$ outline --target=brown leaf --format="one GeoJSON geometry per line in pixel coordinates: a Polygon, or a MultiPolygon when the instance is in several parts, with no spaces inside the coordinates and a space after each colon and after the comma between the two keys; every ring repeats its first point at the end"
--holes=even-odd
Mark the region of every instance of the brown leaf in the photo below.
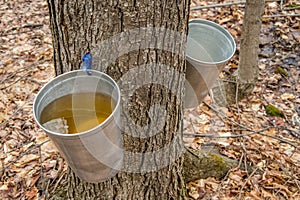
{"type": "Polygon", "coordinates": [[[31,154],[26,154],[28,155],[24,155],[18,162],[14,164],[16,167],[20,167],[25,165],[31,162],[32,161],[37,160],[39,159],[39,155],[31,154]]]}
{"type": "Polygon", "coordinates": [[[9,189],[7,185],[5,184],[0,186],[0,191],[7,191],[9,189]]]}
{"type": "Polygon", "coordinates": [[[29,199],[33,199],[37,197],[37,195],[38,189],[35,187],[33,187],[30,191],[26,191],[25,194],[25,196],[29,199]]]}

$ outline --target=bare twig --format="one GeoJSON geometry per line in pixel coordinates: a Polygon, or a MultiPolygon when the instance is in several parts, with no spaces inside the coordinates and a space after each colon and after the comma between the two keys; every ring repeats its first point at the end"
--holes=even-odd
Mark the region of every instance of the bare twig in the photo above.
{"type": "Polygon", "coordinates": [[[241,152],[242,154],[239,160],[238,168],[241,168],[242,161],[245,155],[244,156],[244,152],[241,152]]]}
{"type": "Polygon", "coordinates": [[[191,11],[196,10],[206,9],[209,8],[224,7],[234,5],[244,4],[247,2],[245,1],[242,1],[238,2],[232,2],[219,4],[215,4],[204,6],[200,6],[191,8],[191,11]]]}
{"type": "Polygon", "coordinates": [[[299,9],[300,7],[300,6],[296,6],[294,7],[285,8],[282,10],[292,10],[299,9]]]}
{"type": "Polygon", "coordinates": [[[241,199],[242,193],[243,190],[247,183],[256,172],[258,169],[259,168],[255,168],[255,170],[253,170],[253,172],[249,175],[247,179],[244,183],[241,189],[240,190],[239,196],[238,199],[241,199]]]}
{"type": "Polygon", "coordinates": [[[24,152],[22,153],[15,159],[9,163],[1,169],[0,170],[2,172],[12,165],[14,163],[25,155],[30,153],[37,148],[50,141],[51,140],[47,140],[30,148],[24,152]]]}
{"type": "Polygon", "coordinates": [[[27,78],[25,77],[31,73],[31,71],[29,71],[26,73],[21,77],[20,77],[12,83],[6,86],[0,88],[0,90],[6,89],[7,88],[15,84],[21,80],[27,78]]]}
{"type": "Polygon", "coordinates": [[[21,28],[40,28],[44,26],[44,24],[25,24],[20,27],[21,28]]]}
{"type": "Polygon", "coordinates": [[[280,3],[280,10],[284,9],[283,8],[283,0],[281,0],[280,3]]]}
{"type": "Polygon", "coordinates": [[[45,191],[45,199],[50,199],[48,198],[49,194],[48,196],[49,192],[49,188],[51,180],[50,179],[47,181],[47,185],[45,191]]]}
{"type": "Polygon", "coordinates": [[[182,134],[187,135],[198,137],[203,137],[220,138],[235,138],[248,136],[252,135],[259,134],[259,133],[274,127],[266,127],[262,129],[257,131],[250,130],[246,130],[252,132],[252,133],[241,134],[235,135],[225,136],[221,136],[210,134],[197,134],[195,133],[185,132],[182,134]]]}
{"type": "MultiPolygon", "coordinates": [[[[285,139],[275,136],[267,134],[262,133],[262,131],[260,130],[258,131],[253,131],[253,130],[249,128],[244,125],[240,124],[226,116],[227,115],[222,114],[219,112],[213,107],[208,104],[209,103],[203,102],[206,106],[213,110],[217,115],[221,119],[223,120],[223,116],[225,118],[234,124],[240,127],[245,129],[245,131],[253,132],[248,134],[254,134],[258,134],[278,140],[282,142],[290,145],[294,147],[299,150],[300,150],[300,146],[299,148],[298,145],[294,144],[291,142],[285,139]],[[222,116],[219,115],[221,114],[222,116]]],[[[239,137],[248,136],[243,134],[244,135],[236,135],[234,136],[239,137]]],[[[272,127],[267,127],[261,130],[265,130],[272,127]]],[[[221,137],[229,137],[227,136],[220,136],[221,137]]],[[[218,136],[216,136],[216,137],[220,137],[218,136]]],[[[274,127],[277,128],[279,127],[274,127]]]]}
{"type": "MultiPolygon", "coordinates": [[[[287,182],[290,182],[292,178],[291,175],[288,180],[287,179],[283,185],[284,186],[285,186],[289,183],[287,182]]],[[[281,190],[282,192],[282,188],[278,188],[277,192],[276,190],[274,191],[276,191],[275,196],[279,195],[277,194],[280,193],[281,190]]]]}
{"type": "Polygon", "coordinates": [[[220,183],[219,185],[218,183],[217,190],[213,193],[217,194],[222,188],[222,185],[224,185],[226,179],[228,179],[229,175],[232,171],[232,169],[229,169],[226,174],[222,179],[220,183]]]}
{"type": "MultiPolygon", "coordinates": [[[[43,63],[51,61],[51,59],[46,59],[44,60],[40,60],[36,62],[34,62],[34,63],[27,66],[22,67],[17,70],[13,72],[8,74],[8,76],[0,81],[0,84],[2,84],[8,80],[12,78],[19,73],[24,72],[22,71],[28,70],[32,68],[36,67],[43,63]]],[[[28,71],[28,72],[21,76],[21,77],[11,84],[6,86],[1,87],[0,90],[6,89],[7,88],[11,86],[24,78],[26,77],[23,77],[31,72],[32,71],[28,71]]]]}
{"type": "Polygon", "coordinates": [[[194,125],[191,119],[190,118],[190,122],[192,126],[193,131],[196,132],[194,126],[194,125]]]}
{"type": "Polygon", "coordinates": [[[32,65],[22,67],[14,71],[15,72],[8,73],[7,77],[3,78],[0,82],[0,84],[5,83],[3,82],[7,82],[7,80],[11,79],[16,75],[19,73],[20,73],[26,70],[27,69],[29,69],[37,65],[37,63],[33,63],[35,64],[30,64],[32,65]]]}
{"type": "Polygon", "coordinates": [[[237,84],[237,81],[236,80],[232,80],[228,79],[220,78],[221,81],[226,82],[237,84]]]}
{"type": "MultiPolygon", "coordinates": [[[[201,6],[193,7],[192,6],[191,11],[200,10],[210,8],[223,7],[235,5],[242,5],[246,3],[246,1],[242,1],[238,2],[233,2],[218,4],[214,4],[205,6],[201,6]]],[[[280,14],[276,15],[271,15],[263,16],[263,18],[268,18],[281,17],[285,17],[289,16],[292,17],[296,17],[300,16],[300,14],[280,14]]],[[[281,2],[280,4],[280,10],[289,10],[296,9],[300,8],[300,6],[298,6],[296,7],[283,9],[282,4],[281,2]]],[[[282,0],[280,0],[281,1],[282,3],[282,0]]]]}
{"type": "Polygon", "coordinates": [[[62,171],[62,174],[57,181],[54,186],[51,192],[52,194],[54,192],[62,180],[66,174],[66,171],[62,171]]]}
{"type": "MultiPolygon", "coordinates": [[[[4,124],[6,123],[16,114],[25,106],[26,102],[24,104],[20,106],[15,110],[13,114],[10,115],[10,116],[0,123],[0,127],[4,124]]],[[[2,138],[4,138],[3,136],[2,138]]]]}
{"type": "Polygon", "coordinates": [[[246,170],[247,175],[249,175],[248,171],[247,162],[247,155],[246,157],[247,153],[247,150],[244,143],[244,139],[243,141],[244,138],[240,138],[240,143],[243,150],[244,155],[243,159],[244,157],[243,161],[244,161],[245,172],[246,170]]]}
{"type": "Polygon", "coordinates": [[[299,184],[297,179],[294,179],[294,181],[298,188],[298,191],[300,191],[300,184],[299,184]]]}
{"type": "MultiPolygon", "coordinates": [[[[19,146],[16,147],[9,151],[8,151],[4,153],[8,154],[15,151],[20,149],[24,147],[25,145],[29,145],[31,143],[33,143],[33,141],[30,141],[23,143],[19,146]]],[[[29,146],[27,147],[29,148],[33,145],[31,145],[29,146]]]]}
{"type": "Polygon", "coordinates": [[[44,194],[45,186],[43,172],[43,167],[42,162],[43,164],[42,159],[41,146],[38,147],[39,156],[39,160],[40,164],[39,162],[40,166],[40,177],[42,184],[42,190],[43,188],[42,193],[43,191],[42,195],[44,195],[43,192],[44,194]]]}
{"type": "MultiPolygon", "coordinates": [[[[235,5],[242,5],[246,3],[246,1],[240,1],[238,2],[231,2],[219,4],[213,4],[205,6],[201,6],[193,7],[190,9],[191,11],[196,10],[198,10],[210,8],[223,7],[235,5]]],[[[282,0],[276,0],[275,1],[280,1],[282,0]]],[[[274,1],[275,0],[271,0],[273,1],[272,2],[274,1]]],[[[268,2],[270,1],[265,1],[268,2]]]]}
{"type": "Polygon", "coordinates": [[[0,37],[4,37],[10,35],[15,35],[25,33],[30,32],[33,30],[31,29],[39,28],[43,27],[43,24],[26,24],[20,27],[14,27],[9,30],[10,31],[19,30],[25,28],[32,28],[29,30],[16,32],[10,33],[4,33],[0,35],[0,37]]]}
{"type": "Polygon", "coordinates": [[[235,138],[248,136],[253,135],[258,133],[253,132],[255,133],[242,134],[234,135],[227,136],[223,136],[210,134],[201,134],[186,132],[182,133],[185,135],[186,135],[198,137],[202,137],[217,138],[235,138]]]}
{"type": "Polygon", "coordinates": [[[21,30],[19,29],[28,28],[40,28],[44,26],[43,24],[25,24],[21,26],[15,26],[13,27],[9,30],[7,31],[21,30]]]}
{"type": "Polygon", "coordinates": [[[275,136],[267,134],[262,133],[258,133],[258,134],[268,137],[278,140],[282,142],[290,145],[294,147],[299,150],[300,150],[300,147],[297,145],[296,145],[289,141],[285,139],[275,136]]]}
{"type": "Polygon", "coordinates": [[[204,101],[202,102],[209,108],[215,112],[219,118],[223,120],[223,116],[225,118],[234,124],[240,127],[245,129],[246,130],[250,130],[252,133],[252,130],[245,126],[238,123],[225,115],[220,113],[219,111],[212,106],[207,103],[204,101]],[[221,114],[222,116],[219,115],[221,114]]]}
{"type": "Polygon", "coordinates": [[[238,117],[240,118],[240,111],[238,103],[239,88],[239,83],[237,80],[236,84],[236,88],[235,99],[238,113],[238,117]]]}
{"type": "Polygon", "coordinates": [[[292,17],[299,17],[300,15],[300,14],[279,14],[277,15],[273,15],[263,16],[263,18],[267,18],[282,17],[289,17],[287,16],[292,17]]]}
{"type": "MultiPolygon", "coordinates": [[[[296,180],[297,182],[297,178],[294,173],[289,171],[289,169],[287,169],[287,166],[283,164],[282,163],[280,160],[280,159],[273,158],[273,161],[277,163],[281,170],[289,177],[293,180],[296,180]]],[[[259,145],[258,147],[257,144],[255,142],[251,141],[249,142],[252,142],[252,146],[253,145],[257,148],[255,149],[260,149],[259,145]]],[[[268,151],[265,151],[264,154],[265,154],[270,158],[273,156],[269,154],[268,151]]],[[[264,165],[264,168],[268,168],[267,166],[267,162],[265,167],[264,165]]],[[[263,170],[262,168],[261,170],[263,170]]]]}

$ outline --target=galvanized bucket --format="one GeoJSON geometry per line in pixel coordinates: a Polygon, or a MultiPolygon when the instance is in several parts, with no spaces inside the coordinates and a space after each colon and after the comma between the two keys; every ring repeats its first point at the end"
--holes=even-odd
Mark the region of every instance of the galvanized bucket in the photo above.
{"type": "Polygon", "coordinates": [[[42,88],[36,97],[33,107],[34,118],[39,126],[44,130],[54,143],[73,171],[83,180],[89,182],[99,182],[104,181],[116,175],[117,172],[121,169],[123,157],[121,133],[119,126],[120,112],[120,91],[118,86],[112,78],[101,72],[94,70],[89,70],[89,73],[82,70],[75,70],[56,77],[42,88]],[[109,95],[114,101],[111,115],[99,125],[89,130],[75,134],[66,134],[54,132],[44,127],[41,123],[41,113],[46,106],[55,100],[63,96],[70,94],[82,93],[83,92],[91,92],[109,95]]]}
{"type": "Polygon", "coordinates": [[[186,69],[185,104],[184,108],[192,108],[199,105],[212,87],[218,77],[219,73],[226,64],[227,61],[234,55],[236,48],[235,42],[231,34],[221,26],[211,21],[200,19],[193,19],[189,21],[189,31],[187,40],[186,55],[186,69]]]}

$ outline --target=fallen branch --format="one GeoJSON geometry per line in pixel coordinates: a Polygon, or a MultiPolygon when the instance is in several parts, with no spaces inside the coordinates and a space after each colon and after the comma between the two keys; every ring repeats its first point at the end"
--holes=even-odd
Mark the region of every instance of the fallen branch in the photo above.
{"type": "MultiPolygon", "coordinates": [[[[246,1],[240,1],[238,2],[232,2],[217,4],[213,4],[205,6],[201,6],[193,7],[190,9],[191,11],[196,10],[198,10],[210,8],[223,7],[235,5],[242,5],[246,3],[246,1]]],[[[267,2],[282,1],[280,0],[271,0],[269,1],[265,1],[267,2]]]]}
{"type": "Polygon", "coordinates": [[[0,84],[4,84],[5,82],[9,82],[7,81],[13,78],[13,77],[19,73],[23,72],[24,71],[28,68],[30,68],[36,65],[37,64],[33,64],[28,66],[22,67],[20,68],[15,71],[8,74],[7,77],[6,77],[0,81],[0,84]]]}
{"type": "Polygon", "coordinates": [[[40,28],[44,26],[43,24],[25,24],[21,26],[17,26],[13,27],[9,30],[7,31],[21,30],[19,29],[28,28],[40,28]]]}
{"type": "MultiPolygon", "coordinates": [[[[275,136],[262,133],[263,130],[268,130],[266,129],[272,128],[272,127],[267,127],[258,131],[254,131],[251,129],[245,126],[234,121],[225,115],[223,113],[221,118],[220,113],[214,108],[205,102],[203,102],[205,105],[211,109],[216,113],[218,117],[224,121],[222,117],[226,118],[228,120],[232,123],[240,127],[245,129],[245,131],[253,132],[251,133],[238,135],[228,136],[214,136],[217,137],[223,138],[241,137],[256,134],[262,135],[268,137],[278,140],[282,142],[290,145],[294,147],[299,150],[300,150],[300,147],[298,145],[294,144],[291,142],[285,139],[275,136]]],[[[276,128],[277,127],[273,127],[274,128],[276,128]]],[[[196,133],[195,136],[197,135],[196,133]]],[[[213,137],[212,135],[211,137],[213,137]]]]}
{"type": "Polygon", "coordinates": [[[28,78],[26,76],[30,74],[32,72],[30,71],[26,73],[21,77],[20,77],[12,83],[7,85],[8,86],[1,87],[0,90],[3,90],[8,88],[9,87],[10,87],[15,84],[22,80],[28,78]]]}
{"type": "Polygon", "coordinates": [[[300,7],[300,6],[297,6],[293,7],[286,8],[282,9],[287,11],[288,10],[292,10],[299,9],[300,7]]]}
{"type": "Polygon", "coordinates": [[[242,196],[242,192],[247,183],[249,182],[252,177],[258,169],[259,168],[255,168],[255,170],[253,170],[253,172],[249,175],[247,179],[244,183],[241,189],[240,190],[238,199],[240,200],[242,196]]]}
{"type": "MultiPolygon", "coordinates": [[[[0,123],[0,127],[8,122],[12,117],[18,113],[19,113],[20,110],[23,109],[24,105],[25,107],[26,102],[24,103],[22,103],[24,104],[20,106],[12,113],[14,114],[12,114],[0,123]]],[[[9,133],[8,131],[7,134],[4,136],[3,136],[0,141],[1,141],[3,137],[4,139],[9,133]]]]}
{"type": "Polygon", "coordinates": [[[10,35],[15,35],[29,32],[33,31],[31,29],[35,29],[36,28],[40,28],[44,26],[43,24],[26,24],[20,27],[14,27],[7,31],[10,32],[8,31],[13,31],[22,29],[26,28],[30,28],[30,29],[30,30],[16,32],[10,33],[4,33],[0,35],[0,37],[2,37],[10,35]]]}
{"type": "Polygon", "coordinates": [[[268,18],[283,17],[289,17],[287,16],[292,17],[296,17],[300,16],[300,14],[279,14],[277,15],[273,15],[263,16],[263,18],[268,18]]]}
{"type": "MultiPolygon", "coordinates": [[[[235,138],[248,136],[258,134],[260,134],[256,132],[258,131],[253,131],[255,132],[244,134],[232,135],[228,136],[224,136],[209,134],[201,134],[186,132],[182,133],[185,135],[193,136],[198,137],[202,137],[217,138],[235,138]]],[[[264,129],[259,131],[267,130],[268,128],[264,129]]],[[[270,126],[269,128],[271,128],[270,126]]]]}
{"type": "MultiPolygon", "coordinates": [[[[26,70],[28,70],[34,67],[36,67],[41,64],[52,60],[50,59],[46,59],[48,60],[42,60],[21,68],[9,74],[8,75],[7,77],[1,80],[0,84],[4,84],[6,82],[11,79],[19,73],[24,72],[26,70]]],[[[10,87],[15,84],[21,80],[22,80],[27,77],[24,76],[26,76],[32,72],[33,71],[27,71],[26,73],[21,76],[16,80],[12,83],[11,83],[8,85],[1,87],[0,90],[3,90],[8,88],[9,87],[10,87]]]]}
{"type": "Polygon", "coordinates": [[[11,161],[5,166],[1,169],[0,170],[1,173],[8,168],[14,163],[23,157],[23,156],[28,154],[35,150],[44,144],[50,141],[51,140],[47,140],[39,144],[35,145],[31,147],[27,150],[19,155],[17,158],[12,161],[11,161]]]}
{"type": "MultiPolygon", "coordinates": [[[[39,161],[40,167],[40,179],[42,183],[42,188],[43,188],[42,192],[44,193],[45,188],[44,183],[43,168],[42,162],[43,163],[42,155],[41,150],[42,152],[41,147],[42,146],[38,146],[39,161]]],[[[47,196],[46,194],[45,196],[47,196]]]]}
{"type": "Polygon", "coordinates": [[[234,5],[244,4],[247,2],[245,1],[242,1],[238,2],[232,2],[219,4],[215,4],[204,6],[200,6],[191,8],[191,11],[196,10],[206,9],[209,8],[224,7],[234,5]]]}
{"type": "Polygon", "coordinates": [[[257,133],[263,136],[269,137],[280,141],[284,143],[288,144],[294,147],[299,150],[300,150],[300,147],[298,145],[294,144],[291,142],[285,139],[275,136],[267,134],[261,133],[257,133]]]}
{"type": "Polygon", "coordinates": [[[11,33],[5,33],[0,35],[0,37],[5,37],[11,35],[18,35],[19,34],[31,32],[33,30],[25,30],[27,31],[23,31],[11,33]]]}
{"type": "Polygon", "coordinates": [[[283,8],[283,0],[280,0],[280,10],[284,9],[283,8]]]}
{"type": "MultiPolygon", "coordinates": [[[[218,4],[214,4],[205,6],[201,6],[193,7],[192,6],[191,11],[206,9],[210,8],[223,7],[235,5],[242,5],[246,3],[246,1],[242,1],[238,2],[233,2],[218,4]]],[[[263,18],[267,18],[284,17],[288,17],[288,16],[292,17],[296,17],[300,16],[300,14],[280,14],[276,15],[272,15],[262,16],[263,18]]],[[[285,10],[290,10],[299,9],[300,7],[300,6],[296,6],[298,7],[288,8],[283,9],[285,10]]]]}

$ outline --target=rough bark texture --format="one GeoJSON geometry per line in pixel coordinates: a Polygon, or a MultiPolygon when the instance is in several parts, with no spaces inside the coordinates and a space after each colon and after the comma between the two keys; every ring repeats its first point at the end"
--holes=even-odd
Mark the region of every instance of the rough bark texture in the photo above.
{"type": "Polygon", "coordinates": [[[239,59],[239,67],[238,71],[229,78],[232,82],[219,83],[224,87],[216,87],[213,91],[215,100],[221,105],[231,104],[236,103],[237,99],[241,99],[251,93],[255,86],[259,70],[258,65],[258,53],[260,41],[259,36],[260,36],[261,24],[262,23],[261,18],[264,11],[265,0],[247,0],[245,7],[245,13],[243,25],[243,30],[241,40],[239,59]]]}
{"type": "Polygon", "coordinates": [[[246,7],[243,27],[243,31],[241,40],[241,44],[239,58],[240,67],[238,73],[239,71],[239,78],[242,83],[249,83],[254,86],[257,78],[259,69],[258,66],[258,52],[260,41],[260,33],[262,21],[261,18],[264,11],[265,0],[246,0],[246,7]]]}
{"type": "MultiPolygon", "coordinates": [[[[198,150],[187,148],[184,154],[184,160],[182,172],[186,183],[197,180],[201,179],[205,179],[209,177],[222,178],[227,174],[230,169],[239,165],[239,162],[237,161],[221,155],[216,147],[207,146],[209,147],[204,147],[200,150],[198,150]]],[[[59,186],[55,186],[54,184],[49,186],[49,191],[55,190],[55,193],[51,194],[50,195],[49,199],[67,199],[67,193],[66,191],[68,187],[69,181],[68,183],[68,178],[63,178],[60,182],[59,186]]],[[[74,175],[69,168],[68,176],[74,176],[74,175]]],[[[252,171],[251,166],[247,166],[248,170],[252,171]]],[[[43,189],[42,182],[40,187],[42,191],[43,189]]],[[[45,184],[51,180],[45,180],[45,184]]],[[[95,184],[91,184],[90,188],[91,186],[95,187],[95,184]]],[[[78,188],[81,190],[84,188],[78,188]]]]}
{"type": "MultiPolygon", "coordinates": [[[[57,75],[80,67],[82,56],[87,52],[95,53],[100,43],[117,34],[139,27],[162,27],[186,35],[189,9],[189,0],[166,0],[158,1],[146,0],[142,1],[132,0],[92,0],[88,1],[80,0],[61,1],[55,0],[48,0],[54,49],[54,62],[57,75]]],[[[102,183],[96,184],[82,182],[70,169],[66,177],[67,183],[67,197],[64,197],[63,187],[56,194],[61,194],[63,199],[181,199],[185,199],[185,184],[181,173],[182,169],[183,157],[179,157],[173,163],[157,171],[141,173],[134,173],[120,172],[113,178],[102,183]]],[[[149,107],[157,103],[164,108],[167,114],[166,121],[161,131],[154,136],[145,138],[132,137],[132,134],[139,136],[139,132],[133,128],[125,126],[123,132],[123,144],[126,151],[143,153],[159,149],[170,143],[181,130],[183,88],[184,80],[177,77],[174,73],[165,79],[167,88],[158,84],[147,84],[135,91],[129,104],[130,112],[123,118],[130,118],[137,124],[142,126],[150,122],[160,124],[149,117],[149,107]],[[175,96],[171,91],[178,91],[175,96]]],[[[97,59],[96,69],[104,71],[113,77],[117,81],[130,70],[142,65],[154,63],[167,65],[179,73],[185,73],[184,56],[185,38],[170,38],[162,33],[162,39],[158,35],[157,40],[150,42],[164,46],[160,49],[177,49],[179,54],[153,48],[139,49],[124,54],[118,47],[125,43],[138,43],[149,42],[133,38],[121,41],[117,40],[101,49],[101,55],[108,59],[112,57],[112,49],[117,49],[118,59],[113,63],[106,63],[107,60],[97,59]],[[100,66],[110,65],[104,69],[100,66]],[[161,45],[160,41],[164,41],[161,45]]],[[[164,68],[152,68],[143,75],[155,83],[155,74],[159,72],[164,73],[164,68]]],[[[146,165],[144,163],[133,163],[133,167],[146,165]]],[[[136,84],[133,79],[131,84],[136,84]]],[[[156,34],[154,30],[152,34],[156,34]]]]}

